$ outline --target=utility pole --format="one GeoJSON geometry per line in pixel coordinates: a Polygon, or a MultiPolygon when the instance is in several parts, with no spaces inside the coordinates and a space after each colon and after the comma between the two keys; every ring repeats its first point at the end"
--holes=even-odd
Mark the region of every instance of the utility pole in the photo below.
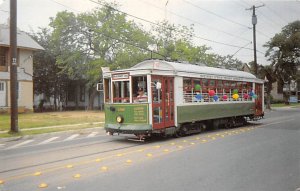
{"type": "Polygon", "coordinates": [[[254,4],[251,8],[245,9],[247,10],[251,10],[253,11],[252,16],[253,32],[253,41],[254,57],[254,71],[256,77],[258,72],[257,70],[258,66],[257,68],[257,62],[256,47],[256,30],[257,18],[255,14],[255,9],[261,7],[265,6],[264,4],[259,6],[254,6],[254,4]]]}
{"type": "Polygon", "coordinates": [[[15,133],[19,132],[18,123],[18,106],[17,93],[18,95],[17,85],[18,81],[17,80],[17,0],[10,0],[10,86],[11,116],[11,127],[10,132],[15,133]]]}

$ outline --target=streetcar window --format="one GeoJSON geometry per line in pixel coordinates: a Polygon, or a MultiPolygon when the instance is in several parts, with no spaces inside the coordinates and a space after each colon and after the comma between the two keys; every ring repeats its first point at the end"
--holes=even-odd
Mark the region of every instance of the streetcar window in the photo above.
{"type": "Polygon", "coordinates": [[[104,79],[104,87],[105,101],[106,103],[110,103],[111,99],[111,88],[110,79],[104,79]]]}
{"type": "Polygon", "coordinates": [[[193,90],[192,85],[192,79],[190,78],[184,78],[183,81],[183,91],[184,101],[187,102],[191,102],[192,100],[192,88],[193,90]]]}
{"type": "Polygon", "coordinates": [[[230,81],[223,81],[223,84],[225,88],[229,88],[230,87],[229,82],[230,81]]]}
{"type": "Polygon", "coordinates": [[[209,84],[210,88],[215,88],[215,80],[209,80],[209,84]]]}
{"type": "Polygon", "coordinates": [[[230,82],[231,86],[232,89],[236,88],[236,82],[234,81],[232,81],[230,82]]]}
{"type": "MultiPolygon", "coordinates": [[[[221,80],[216,80],[216,84],[217,82],[216,87],[216,92],[221,95],[218,96],[221,98],[222,96],[223,91],[224,93],[223,88],[223,81],[221,80]]],[[[218,100],[222,101],[222,99],[220,99],[218,100]]]]}
{"type": "Polygon", "coordinates": [[[133,102],[148,102],[147,82],[147,76],[136,76],[132,77],[132,86],[133,98],[133,102]]]}
{"type": "Polygon", "coordinates": [[[223,88],[223,84],[222,80],[218,80],[217,83],[217,87],[219,88],[223,88]]]}
{"type": "Polygon", "coordinates": [[[152,100],[154,104],[156,104],[161,103],[162,99],[162,88],[158,88],[160,87],[162,83],[161,79],[157,78],[159,79],[152,78],[151,86],[152,96],[152,100]]]}
{"type": "Polygon", "coordinates": [[[202,83],[203,87],[207,87],[209,84],[209,83],[208,79],[203,79],[202,81],[203,85],[202,83]]]}
{"type": "Polygon", "coordinates": [[[199,88],[196,87],[200,85],[201,88],[201,85],[199,84],[201,84],[199,79],[194,79],[193,82],[193,87],[195,91],[199,91],[199,88]]]}
{"type": "Polygon", "coordinates": [[[248,89],[247,86],[247,82],[243,82],[242,87],[243,85],[243,90],[247,90],[248,89]]]}
{"type": "Polygon", "coordinates": [[[116,103],[128,103],[130,95],[129,97],[130,92],[129,85],[129,81],[117,81],[113,82],[113,102],[116,103]]]}
{"type": "Polygon", "coordinates": [[[241,91],[243,87],[242,84],[242,82],[238,82],[236,83],[237,85],[237,89],[238,87],[239,91],[241,91]]]}
{"type": "Polygon", "coordinates": [[[192,87],[192,82],[190,78],[187,78],[183,79],[183,90],[186,91],[191,91],[192,87]]]}
{"type": "Polygon", "coordinates": [[[208,89],[207,89],[209,85],[209,80],[207,79],[202,79],[202,92],[207,93],[208,89]]]}
{"type": "Polygon", "coordinates": [[[230,88],[230,81],[223,81],[223,87],[224,85],[223,93],[229,96],[230,91],[231,93],[230,88]]]}

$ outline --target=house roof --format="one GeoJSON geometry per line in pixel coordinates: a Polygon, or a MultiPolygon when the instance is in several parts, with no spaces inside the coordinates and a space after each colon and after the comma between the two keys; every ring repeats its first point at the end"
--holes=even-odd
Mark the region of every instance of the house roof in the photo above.
{"type": "MultiPolygon", "coordinates": [[[[18,30],[17,31],[17,47],[19,48],[23,48],[35,50],[42,50],[45,49],[41,46],[27,34],[25,32],[18,30]]],[[[10,46],[10,40],[9,35],[10,37],[9,31],[9,27],[6,25],[0,24],[0,46],[10,46]]]]}

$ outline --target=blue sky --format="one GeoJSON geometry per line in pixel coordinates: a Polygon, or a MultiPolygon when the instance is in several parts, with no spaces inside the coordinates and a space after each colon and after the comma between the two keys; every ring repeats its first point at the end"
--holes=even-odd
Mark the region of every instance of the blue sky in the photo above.
{"type": "MultiPolygon", "coordinates": [[[[249,62],[253,60],[253,51],[230,46],[223,45],[222,43],[248,48],[253,48],[252,39],[252,29],[247,28],[252,26],[251,21],[252,11],[244,10],[254,5],[258,6],[264,4],[266,5],[255,12],[258,18],[257,30],[257,49],[258,63],[263,64],[270,64],[264,57],[266,49],[262,46],[272,37],[277,33],[281,31],[281,28],[290,22],[300,19],[300,0],[282,1],[270,1],[224,0],[213,1],[205,0],[118,0],[114,0],[120,4],[120,10],[141,18],[151,21],[161,21],[166,18],[171,23],[189,26],[193,23],[195,31],[194,45],[206,45],[212,48],[211,52],[217,53],[221,55],[234,55],[233,57],[241,60],[245,62],[249,62]],[[214,40],[214,43],[208,40],[214,40]]],[[[91,10],[98,5],[88,0],[18,0],[18,26],[21,30],[28,31],[32,30],[36,31],[40,27],[47,27],[49,23],[49,17],[55,17],[57,12],[66,10],[78,13],[91,10]]],[[[6,23],[9,15],[9,0],[0,0],[0,23],[6,23]]],[[[139,20],[135,20],[148,27],[148,24],[139,20]]]]}

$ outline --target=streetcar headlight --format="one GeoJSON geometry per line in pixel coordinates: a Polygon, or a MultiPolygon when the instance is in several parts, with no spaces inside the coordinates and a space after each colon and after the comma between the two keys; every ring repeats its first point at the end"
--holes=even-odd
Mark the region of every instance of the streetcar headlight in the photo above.
{"type": "Polygon", "coordinates": [[[122,123],[123,121],[123,117],[122,116],[118,116],[117,115],[116,120],[118,123],[122,123]]]}

